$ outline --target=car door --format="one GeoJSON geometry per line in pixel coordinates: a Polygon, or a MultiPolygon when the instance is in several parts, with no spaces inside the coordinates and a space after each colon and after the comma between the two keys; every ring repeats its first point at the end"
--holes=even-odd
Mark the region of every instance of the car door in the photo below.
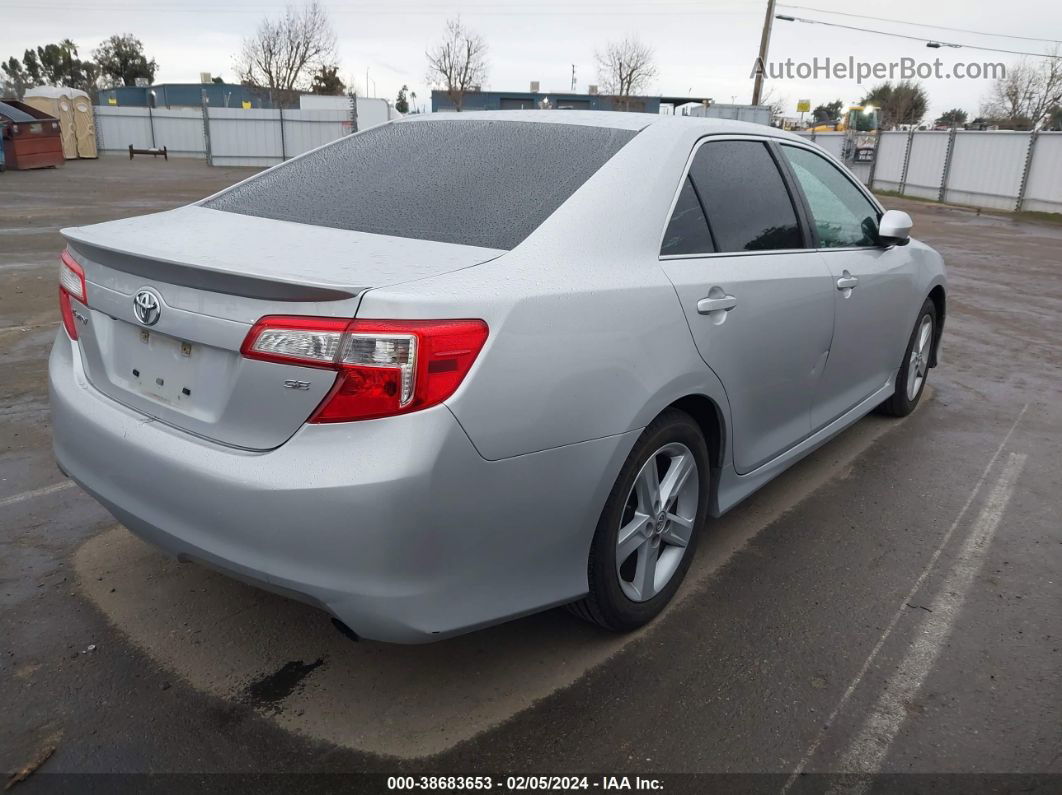
{"type": "Polygon", "coordinates": [[[793,446],[811,433],[810,409],[829,347],[833,328],[833,284],[822,256],[811,248],[802,208],[788,188],[777,161],[778,153],[761,138],[728,136],[705,138],[695,149],[680,187],[661,246],[661,266],[673,283],[702,358],[721,380],[729,399],[734,467],[745,474],[793,446]]]}
{"type": "Polygon", "coordinates": [[[911,259],[905,247],[880,245],[876,236],[881,209],[848,174],[820,153],[809,147],[786,143],[779,146],[805,204],[806,212],[811,221],[815,244],[830,271],[833,282],[835,327],[829,355],[812,408],[813,431],[832,422],[890,382],[900,365],[900,357],[910,330],[904,323],[909,313],[911,259]]]}

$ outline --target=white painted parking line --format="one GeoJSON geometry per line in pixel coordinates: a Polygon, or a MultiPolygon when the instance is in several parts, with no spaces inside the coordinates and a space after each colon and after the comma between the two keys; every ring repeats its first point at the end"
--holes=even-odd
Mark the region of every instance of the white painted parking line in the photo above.
{"type": "Polygon", "coordinates": [[[1027,411],[1029,404],[1025,404],[986,465],[981,475],[958,514],[907,595],[901,600],[898,608],[856,675],[845,690],[837,704],[781,789],[781,793],[786,793],[802,774],[820,746],[826,734],[850,699],[902,617],[910,611],[906,604],[911,602],[933,570],[944,549],[978,495],[994,465],[1027,411]]]}
{"type": "Polygon", "coordinates": [[[4,498],[0,498],[0,508],[4,507],[38,497],[45,496],[74,486],[76,484],[72,481],[66,481],[38,489],[25,492],[4,498]]]}
{"type": "Polygon", "coordinates": [[[972,583],[982,567],[986,552],[1014,490],[1015,484],[1027,459],[1025,454],[1011,453],[981,512],[964,542],[955,563],[922,623],[905,657],[888,681],[882,694],[842,758],[839,770],[865,774],[844,788],[845,792],[862,793],[870,786],[870,776],[879,771],[890,747],[907,716],[907,709],[931,670],[950,633],[972,583]]]}

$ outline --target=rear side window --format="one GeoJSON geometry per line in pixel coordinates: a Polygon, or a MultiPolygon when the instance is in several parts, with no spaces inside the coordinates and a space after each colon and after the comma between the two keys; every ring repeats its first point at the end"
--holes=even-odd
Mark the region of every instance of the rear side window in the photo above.
{"type": "Polygon", "coordinates": [[[861,191],[832,164],[818,154],[802,148],[784,145],[782,148],[807,199],[822,247],[863,247],[876,245],[877,240],[878,210],[861,191]]]}
{"type": "Polygon", "coordinates": [[[667,228],[661,247],[661,255],[682,255],[712,253],[714,249],[709,230],[701,205],[688,175],[684,182],[667,228]]]}
{"type": "Polygon", "coordinates": [[[759,251],[804,248],[804,243],[796,212],[778,168],[766,145],[759,141],[709,141],[699,148],[690,169],[690,176],[703,204],[718,252],[759,251]]]}
{"type": "Polygon", "coordinates": [[[387,124],[347,138],[237,186],[204,203],[207,208],[249,215],[386,235],[505,249],[516,247],[636,134],[632,131],[592,126],[530,122],[463,120],[387,124]]]}

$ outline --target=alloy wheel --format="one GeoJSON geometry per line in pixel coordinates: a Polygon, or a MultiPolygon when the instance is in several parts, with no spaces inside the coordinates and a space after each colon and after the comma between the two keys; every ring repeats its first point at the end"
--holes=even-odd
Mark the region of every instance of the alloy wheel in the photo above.
{"type": "Polygon", "coordinates": [[[907,383],[907,396],[909,401],[914,401],[918,395],[925,380],[928,370],[932,344],[934,322],[931,315],[925,314],[922,319],[911,352],[908,364],[907,383]]]}
{"type": "Polygon", "coordinates": [[[636,602],[648,601],[665,588],[679,567],[691,539],[700,497],[700,479],[694,455],[685,444],[674,442],[663,446],[649,457],[639,471],[628,495],[621,517],[616,548],[616,565],[621,588],[628,598],[636,602]]]}

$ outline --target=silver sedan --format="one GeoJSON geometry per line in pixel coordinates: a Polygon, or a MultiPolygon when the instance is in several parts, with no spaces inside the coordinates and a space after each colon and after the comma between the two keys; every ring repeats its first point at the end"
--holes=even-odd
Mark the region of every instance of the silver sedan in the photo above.
{"type": "Polygon", "coordinates": [[[187,207],[147,216],[64,230],[59,293],[63,322],[49,361],[55,452],[61,467],[134,533],[178,556],[319,606],[358,637],[397,642],[431,641],[560,604],[611,630],[630,630],[656,617],[678,590],[698,542],[711,543],[712,520],[874,408],[902,417],[916,406],[936,359],[945,316],[946,280],[940,255],[910,237],[911,218],[883,208],[845,168],[811,143],[779,130],[736,122],[624,113],[512,111],[412,117],[338,140],[187,207]]]}

